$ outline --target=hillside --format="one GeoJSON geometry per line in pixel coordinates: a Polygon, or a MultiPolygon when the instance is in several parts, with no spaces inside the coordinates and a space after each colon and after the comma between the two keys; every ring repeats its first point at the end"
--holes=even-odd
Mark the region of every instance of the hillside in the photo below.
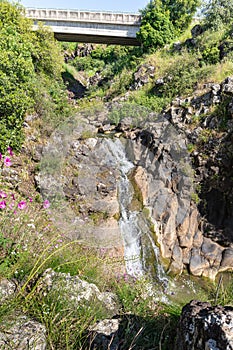
{"type": "Polygon", "coordinates": [[[171,18],[170,29],[177,31],[166,37],[166,45],[141,48],[69,43],[57,43],[50,32],[42,26],[36,34],[30,31],[31,23],[22,16],[22,7],[2,1],[0,5],[0,127],[0,295],[0,344],[3,349],[105,349],[181,349],[191,349],[196,344],[186,341],[192,326],[196,329],[200,349],[211,345],[212,338],[220,350],[232,345],[232,336],[224,315],[232,321],[232,307],[233,229],[233,90],[232,29],[227,23],[204,19],[202,23],[193,23],[181,34],[182,24],[171,18]],[[201,335],[203,325],[209,322],[209,314],[218,320],[218,331],[213,332],[211,324],[205,336],[201,335]],[[177,329],[182,307],[193,299],[202,300],[186,305],[177,329]],[[190,324],[193,314],[198,321],[190,324]]]}

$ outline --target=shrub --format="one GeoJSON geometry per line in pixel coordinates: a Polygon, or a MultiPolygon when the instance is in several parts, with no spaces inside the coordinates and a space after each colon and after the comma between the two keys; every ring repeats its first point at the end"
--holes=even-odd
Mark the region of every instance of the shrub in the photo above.
{"type": "Polygon", "coordinates": [[[210,29],[214,31],[218,30],[222,28],[231,24],[233,15],[233,0],[227,0],[229,1],[221,0],[212,0],[207,2],[203,10],[204,17],[204,24],[206,29],[210,29]]]}
{"type": "Polygon", "coordinates": [[[138,38],[141,42],[146,51],[153,50],[159,47],[163,47],[167,43],[171,42],[171,41],[175,36],[175,29],[170,19],[169,12],[163,7],[159,1],[148,4],[144,10],[142,10],[142,20],[140,29],[137,35],[138,38]]]}
{"type": "Polygon", "coordinates": [[[35,75],[34,69],[31,56],[32,46],[30,39],[32,38],[29,32],[29,25],[27,21],[20,16],[20,7],[11,5],[4,1],[0,3],[0,28],[1,32],[0,41],[0,123],[1,130],[0,139],[0,151],[5,152],[7,148],[10,144],[13,148],[18,149],[23,139],[21,131],[24,116],[26,112],[33,104],[31,93],[33,88],[32,82],[35,75]]]}
{"type": "Polygon", "coordinates": [[[173,0],[153,0],[141,11],[142,17],[142,21],[140,30],[137,35],[138,39],[142,42],[145,49],[148,50],[155,49],[159,47],[163,47],[167,43],[171,42],[171,40],[175,38],[176,35],[182,33],[190,24],[193,18],[195,12],[200,3],[200,0],[193,0],[189,1],[185,0],[181,0],[177,1],[173,0]]]}
{"type": "MultiPolygon", "coordinates": [[[[0,2],[0,28],[1,32],[0,41],[0,126],[1,130],[0,137],[0,152],[4,153],[9,145],[19,151],[24,138],[22,128],[25,114],[33,110],[38,101],[34,101],[41,80],[40,75],[50,78],[49,91],[47,88],[47,81],[42,90],[46,91],[45,95],[49,96],[53,101],[55,106],[61,106],[61,100],[64,96],[61,91],[61,87],[59,94],[56,85],[61,83],[62,58],[59,47],[54,41],[53,34],[41,26],[39,30],[35,33],[31,31],[31,21],[25,18],[22,13],[22,7],[17,4],[12,4],[4,0],[0,2]],[[54,88],[50,87],[54,81],[54,88]],[[56,89],[56,94],[53,93],[56,89]]],[[[43,100],[42,95],[37,100],[43,100]]]]}

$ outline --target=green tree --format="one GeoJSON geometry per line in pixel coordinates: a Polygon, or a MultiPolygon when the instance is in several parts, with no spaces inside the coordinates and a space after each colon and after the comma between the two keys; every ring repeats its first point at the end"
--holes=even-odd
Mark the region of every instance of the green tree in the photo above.
{"type": "Polygon", "coordinates": [[[152,48],[156,49],[156,48],[164,46],[164,44],[168,43],[177,35],[178,35],[188,27],[191,22],[194,15],[197,9],[200,4],[200,0],[153,0],[141,11],[142,17],[142,21],[140,30],[137,35],[139,40],[141,41],[146,49],[152,48]]]}
{"type": "MultiPolygon", "coordinates": [[[[53,34],[42,28],[36,33],[31,30],[32,22],[23,15],[23,8],[18,4],[13,4],[5,0],[1,0],[0,3],[0,131],[0,152],[4,153],[7,147],[10,146],[15,149],[20,149],[23,139],[23,134],[22,130],[25,114],[29,111],[35,109],[38,104],[34,97],[41,101],[41,95],[38,91],[38,83],[41,82],[41,75],[47,77],[51,81],[61,81],[62,59],[61,53],[58,46],[53,38],[53,34]]],[[[46,79],[43,79],[45,85],[42,89],[44,95],[50,96],[54,96],[53,100],[58,99],[58,93],[54,94],[54,89],[46,83],[46,79]]]]}
{"type": "Polygon", "coordinates": [[[162,0],[162,2],[166,9],[169,11],[170,15],[170,19],[176,29],[180,33],[188,27],[192,20],[194,15],[201,3],[201,1],[199,0],[162,0]]]}
{"type": "Polygon", "coordinates": [[[169,11],[165,8],[160,0],[156,0],[148,4],[145,9],[141,11],[142,16],[142,20],[140,29],[137,35],[138,39],[142,42],[145,49],[148,50],[152,50],[163,46],[168,43],[174,38],[175,34],[175,28],[170,20],[170,16],[169,11]]]}
{"type": "Polygon", "coordinates": [[[35,75],[31,55],[32,45],[29,39],[31,36],[29,22],[20,15],[21,8],[17,5],[14,6],[3,0],[0,4],[0,127],[1,131],[0,136],[0,150],[4,152],[6,147],[10,145],[16,149],[22,141],[22,133],[21,133],[23,118],[26,112],[33,104],[31,96],[32,86],[32,80],[35,75]]]}
{"type": "Polygon", "coordinates": [[[206,29],[217,30],[221,29],[222,27],[230,25],[232,23],[233,11],[233,0],[209,0],[211,1],[206,1],[206,3],[203,10],[204,18],[204,24],[206,29]]]}

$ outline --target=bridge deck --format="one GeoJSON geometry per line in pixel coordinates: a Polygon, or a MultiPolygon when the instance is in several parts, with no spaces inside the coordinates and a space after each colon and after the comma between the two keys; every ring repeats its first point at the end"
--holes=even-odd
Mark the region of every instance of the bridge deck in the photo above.
{"type": "Polygon", "coordinates": [[[50,26],[57,40],[66,41],[88,42],[95,43],[130,45],[140,45],[136,37],[136,34],[140,27],[141,16],[137,14],[106,12],[96,12],[72,10],[42,9],[36,9],[28,8],[26,11],[26,16],[34,20],[33,30],[37,30],[38,26],[38,22],[42,22],[46,25],[50,26]]]}

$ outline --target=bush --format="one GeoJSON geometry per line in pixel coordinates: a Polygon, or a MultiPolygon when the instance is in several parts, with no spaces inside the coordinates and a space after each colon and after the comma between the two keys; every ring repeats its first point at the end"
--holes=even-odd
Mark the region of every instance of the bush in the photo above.
{"type": "Polygon", "coordinates": [[[206,2],[206,6],[204,7],[203,12],[205,18],[204,20],[204,24],[206,29],[210,29],[214,31],[223,28],[224,26],[228,26],[231,24],[233,15],[233,0],[227,0],[229,1],[221,0],[213,0],[206,2]]]}
{"type": "Polygon", "coordinates": [[[0,122],[1,129],[0,140],[0,151],[4,153],[9,145],[18,150],[23,139],[21,131],[24,116],[26,112],[33,104],[31,93],[33,88],[33,81],[35,74],[31,56],[32,44],[30,40],[32,37],[29,31],[29,25],[27,21],[19,15],[20,11],[20,7],[11,5],[4,1],[0,3],[0,28],[1,32],[0,41],[0,122]]]}
{"type": "Polygon", "coordinates": [[[190,0],[192,1],[182,0],[177,1],[173,0],[153,0],[141,11],[142,17],[142,21],[140,30],[137,35],[139,40],[143,43],[145,49],[147,50],[162,47],[167,43],[171,42],[177,35],[182,33],[186,29],[187,29],[191,22],[194,14],[197,8],[200,4],[200,0],[190,0]]]}
{"type": "Polygon", "coordinates": [[[169,12],[165,10],[163,6],[157,1],[152,3],[148,4],[142,12],[142,20],[140,29],[137,35],[138,38],[143,45],[143,46],[147,51],[156,49],[159,47],[163,47],[167,43],[171,42],[171,41],[175,36],[175,29],[171,21],[170,22],[170,17],[169,12]]]}
{"type": "Polygon", "coordinates": [[[181,33],[189,26],[193,19],[193,17],[197,9],[200,5],[201,1],[199,0],[178,0],[180,1],[174,0],[162,0],[162,2],[166,9],[169,11],[170,15],[170,19],[172,23],[178,32],[181,33]]]}
{"type": "Polygon", "coordinates": [[[208,47],[203,51],[202,56],[205,63],[211,64],[215,64],[219,62],[220,58],[220,52],[218,48],[219,47],[213,46],[215,47],[208,47]]]}
{"type": "MultiPolygon", "coordinates": [[[[54,86],[61,84],[62,58],[59,47],[53,38],[53,34],[42,27],[35,33],[31,31],[31,21],[25,18],[22,13],[22,7],[17,4],[12,4],[4,0],[0,2],[0,28],[1,32],[0,41],[0,126],[1,130],[0,139],[0,152],[4,153],[9,146],[19,151],[24,138],[22,128],[25,114],[34,109],[35,105],[37,106],[39,100],[44,99],[38,96],[36,103],[34,100],[38,90],[38,79],[41,80],[40,75],[43,75],[49,78],[49,91],[47,88],[47,80],[42,90],[46,91],[45,95],[50,96],[56,106],[61,104],[61,98],[65,99],[63,94],[59,92],[55,94],[51,85],[54,81],[54,86]]],[[[58,90],[55,86],[55,90],[58,90]]]]}

